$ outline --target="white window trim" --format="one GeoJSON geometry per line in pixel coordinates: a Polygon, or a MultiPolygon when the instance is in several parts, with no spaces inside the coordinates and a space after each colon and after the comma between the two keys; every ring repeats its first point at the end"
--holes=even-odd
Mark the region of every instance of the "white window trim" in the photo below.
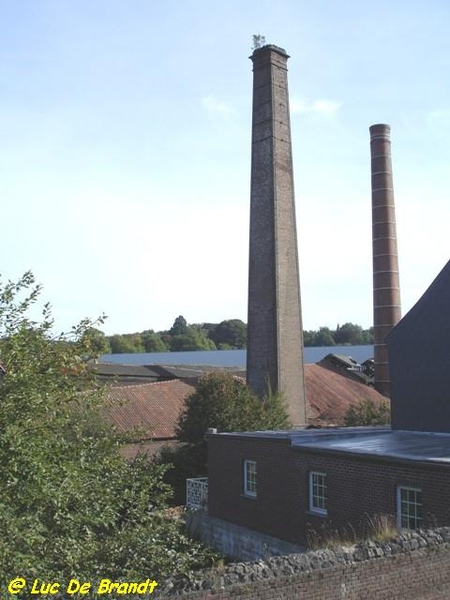
{"type": "MultiPolygon", "coordinates": [[[[401,485],[397,485],[396,489],[397,511],[397,525],[400,530],[410,530],[402,526],[402,519],[401,498],[401,490],[407,490],[422,493],[422,489],[418,487],[409,486],[401,485]]],[[[414,531],[413,529],[409,531],[414,531]]],[[[419,505],[422,506],[422,504],[419,505]]]]}
{"type": "MultiPolygon", "coordinates": [[[[322,516],[326,516],[328,514],[328,510],[314,506],[313,483],[313,479],[315,475],[319,475],[324,477],[326,482],[327,475],[325,472],[315,471],[310,471],[309,474],[309,512],[317,514],[322,516]]],[[[325,501],[328,499],[325,495],[325,501]]]]}
{"type": "Polygon", "coordinates": [[[254,465],[255,475],[255,485],[257,490],[257,462],[253,460],[244,460],[244,495],[249,497],[256,498],[257,496],[257,491],[252,490],[248,490],[248,469],[249,465],[254,465]]]}

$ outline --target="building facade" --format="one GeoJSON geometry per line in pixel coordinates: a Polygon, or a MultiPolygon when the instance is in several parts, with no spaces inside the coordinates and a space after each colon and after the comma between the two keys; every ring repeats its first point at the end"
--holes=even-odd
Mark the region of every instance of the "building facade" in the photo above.
{"type": "Polygon", "coordinates": [[[450,521],[450,435],[431,436],[425,433],[393,432],[388,428],[347,428],[349,429],[275,432],[258,432],[238,434],[218,434],[208,436],[209,454],[209,514],[213,517],[292,543],[305,545],[338,535],[343,538],[371,534],[379,516],[400,529],[415,529],[438,525],[447,525],[450,521]]]}

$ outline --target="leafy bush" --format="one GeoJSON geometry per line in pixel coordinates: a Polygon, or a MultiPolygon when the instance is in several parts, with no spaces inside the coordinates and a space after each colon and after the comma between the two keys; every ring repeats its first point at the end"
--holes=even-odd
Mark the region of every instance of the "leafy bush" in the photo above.
{"type": "Polygon", "coordinates": [[[364,399],[357,405],[350,406],[344,416],[344,422],[345,426],[361,426],[386,425],[390,423],[390,403],[386,400],[382,400],[378,403],[376,403],[372,400],[368,399],[364,399]]]}
{"type": "Polygon", "coordinates": [[[86,580],[100,577],[125,578],[150,576],[156,579],[188,570],[207,560],[208,553],[187,537],[180,523],[166,517],[166,508],[171,492],[163,478],[166,467],[137,459],[130,466],[120,455],[120,440],[101,418],[104,391],[96,386],[86,366],[86,358],[92,355],[90,330],[96,324],[86,319],[67,336],[53,337],[50,307],[44,306],[42,322],[31,321],[27,316],[28,309],[37,301],[40,290],[29,272],[17,283],[0,284],[0,357],[5,373],[0,380],[0,528],[0,583],[4,584],[18,574],[26,578],[37,577],[51,581],[74,577],[86,580]]]}
{"type": "Polygon", "coordinates": [[[189,477],[198,477],[207,475],[207,450],[205,435],[208,428],[216,428],[220,432],[265,430],[289,428],[290,424],[281,394],[268,394],[262,401],[249,389],[243,380],[223,371],[214,371],[202,377],[199,381],[195,392],[186,399],[185,409],[179,419],[177,429],[177,438],[185,444],[179,448],[164,450],[159,459],[162,464],[172,464],[172,469],[167,474],[165,480],[175,489],[175,502],[181,504],[185,502],[185,479],[189,477]]]}

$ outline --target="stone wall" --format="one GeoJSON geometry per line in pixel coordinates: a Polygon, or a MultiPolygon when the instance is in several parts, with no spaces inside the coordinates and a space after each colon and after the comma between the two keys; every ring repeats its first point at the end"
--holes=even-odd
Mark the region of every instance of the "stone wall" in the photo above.
{"type": "Polygon", "coordinates": [[[278,538],[260,533],[211,516],[204,510],[186,512],[186,525],[191,536],[199,539],[207,546],[213,548],[223,555],[235,558],[244,561],[253,561],[270,556],[280,556],[305,552],[305,547],[287,542],[278,538]]]}
{"type": "Polygon", "coordinates": [[[293,600],[301,597],[310,600],[394,600],[438,600],[448,598],[450,586],[450,527],[427,531],[406,533],[391,541],[374,541],[362,542],[350,548],[344,548],[313,551],[301,554],[270,558],[252,563],[234,563],[222,568],[195,573],[191,576],[160,583],[153,598],[179,597],[183,600],[245,600],[293,600]]]}

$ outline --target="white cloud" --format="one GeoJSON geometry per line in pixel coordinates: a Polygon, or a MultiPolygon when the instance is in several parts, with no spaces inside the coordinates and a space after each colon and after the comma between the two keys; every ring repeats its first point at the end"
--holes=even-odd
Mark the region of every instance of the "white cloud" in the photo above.
{"type": "Polygon", "coordinates": [[[218,99],[211,95],[209,95],[202,98],[202,103],[203,107],[207,110],[208,114],[213,115],[218,115],[226,118],[231,117],[234,113],[234,109],[224,102],[218,99]]]}
{"type": "Polygon", "coordinates": [[[313,113],[327,117],[334,117],[339,109],[342,105],[342,102],[324,99],[321,99],[309,102],[301,100],[293,99],[290,104],[291,112],[294,114],[313,113]]]}

